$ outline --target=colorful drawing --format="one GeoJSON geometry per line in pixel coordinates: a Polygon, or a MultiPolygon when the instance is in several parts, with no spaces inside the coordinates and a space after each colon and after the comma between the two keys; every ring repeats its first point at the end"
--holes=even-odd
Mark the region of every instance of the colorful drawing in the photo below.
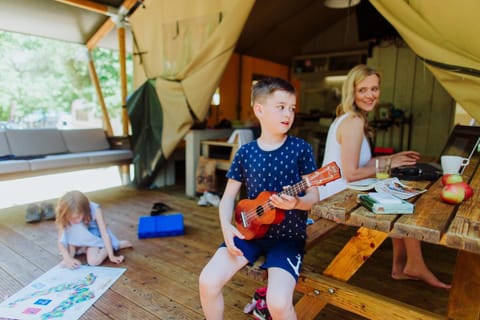
{"type": "Polygon", "coordinates": [[[126,268],[115,268],[83,266],[77,269],[73,270],[63,268],[58,265],[0,304],[0,318],[6,318],[24,320],[22,319],[34,320],[39,319],[43,320],[52,319],[78,319],[111,285],[125,272],[126,268]]]}

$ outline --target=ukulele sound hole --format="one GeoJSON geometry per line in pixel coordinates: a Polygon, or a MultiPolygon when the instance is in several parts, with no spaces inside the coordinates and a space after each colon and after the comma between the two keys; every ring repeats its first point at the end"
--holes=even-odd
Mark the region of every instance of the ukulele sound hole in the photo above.
{"type": "Polygon", "coordinates": [[[261,217],[264,213],[264,208],[262,206],[258,206],[256,209],[256,213],[258,217],[259,216],[261,217]]]}

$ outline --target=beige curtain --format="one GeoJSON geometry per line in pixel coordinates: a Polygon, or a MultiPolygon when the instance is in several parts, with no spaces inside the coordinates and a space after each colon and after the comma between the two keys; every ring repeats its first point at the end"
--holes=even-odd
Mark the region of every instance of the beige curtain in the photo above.
{"type": "Polygon", "coordinates": [[[131,25],[136,41],[134,68],[134,80],[136,88],[148,79],[155,79],[157,93],[163,108],[164,119],[162,137],[162,148],[166,158],[170,155],[177,144],[189,130],[194,120],[190,114],[189,107],[196,117],[201,120],[205,119],[209,109],[212,96],[219,82],[231,55],[244,24],[254,4],[254,0],[146,0],[143,9],[139,8],[130,18],[131,25]]]}
{"type": "Polygon", "coordinates": [[[447,1],[442,0],[370,0],[377,10],[392,24],[402,37],[417,55],[426,60],[425,65],[450,94],[476,121],[480,121],[480,44],[477,21],[480,10],[480,1],[476,0],[447,1]]]}

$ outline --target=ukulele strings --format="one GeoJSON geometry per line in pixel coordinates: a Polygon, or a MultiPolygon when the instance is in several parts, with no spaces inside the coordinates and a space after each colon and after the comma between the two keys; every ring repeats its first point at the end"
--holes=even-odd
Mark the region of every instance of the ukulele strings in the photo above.
{"type": "MultiPolygon", "coordinates": [[[[280,196],[283,194],[288,194],[286,195],[294,196],[296,195],[307,188],[308,186],[307,182],[302,179],[302,181],[292,186],[291,186],[280,192],[277,194],[280,196]]],[[[271,202],[269,198],[267,201],[261,204],[253,209],[244,213],[247,219],[247,221],[251,218],[257,216],[259,212],[259,208],[261,208],[262,212],[268,209],[272,209],[276,208],[271,204],[271,202]]]]}
{"type": "MultiPolygon", "coordinates": [[[[288,187],[282,191],[277,194],[280,196],[286,194],[291,196],[295,196],[302,191],[303,191],[312,185],[312,183],[308,183],[302,177],[302,180],[296,184],[292,186],[288,187]]],[[[251,210],[244,212],[247,221],[250,221],[250,219],[256,217],[259,213],[259,209],[261,208],[263,212],[268,209],[272,209],[276,208],[271,204],[270,198],[267,201],[263,203],[251,210]]],[[[323,177],[319,180],[323,182],[330,180],[328,179],[338,174],[337,168],[332,168],[330,164],[316,171],[323,177]]],[[[318,182],[313,185],[318,185],[322,183],[318,182]]]]}

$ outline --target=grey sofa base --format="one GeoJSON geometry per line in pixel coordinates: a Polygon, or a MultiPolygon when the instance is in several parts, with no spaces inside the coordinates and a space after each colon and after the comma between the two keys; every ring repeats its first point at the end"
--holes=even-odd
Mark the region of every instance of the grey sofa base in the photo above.
{"type": "MultiPolygon", "coordinates": [[[[8,129],[0,132],[0,180],[12,179],[56,173],[111,166],[127,166],[132,162],[133,154],[128,145],[120,145],[118,138],[112,145],[102,129],[86,129],[68,130],[46,129],[8,129]]],[[[129,177],[122,177],[123,182],[129,177]]],[[[123,171],[128,173],[128,169],[123,171]]]]}

